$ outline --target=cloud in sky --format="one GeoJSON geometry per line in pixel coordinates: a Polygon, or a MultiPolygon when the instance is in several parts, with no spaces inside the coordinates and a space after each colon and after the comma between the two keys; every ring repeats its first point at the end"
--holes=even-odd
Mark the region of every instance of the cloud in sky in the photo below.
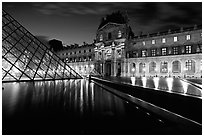
{"type": "Polygon", "coordinates": [[[38,35],[46,35],[46,36],[50,35],[49,38],[53,37],[62,38],[64,42],[70,41],[78,43],[82,43],[84,41],[93,41],[97,29],[100,23],[101,18],[106,16],[106,15],[118,10],[127,11],[130,22],[129,21],[130,25],[135,33],[136,34],[142,31],[144,33],[154,33],[159,31],[163,31],[180,27],[187,27],[192,26],[196,24],[202,24],[202,3],[200,2],[138,2],[72,2],[32,2],[27,3],[23,2],[24,3],[3,3],[3,8],[5,8],[12,12],[17,17],[34,32],[38,35]],[[41,33],[42,34],[37,34],[37,32],[41,33]]]}

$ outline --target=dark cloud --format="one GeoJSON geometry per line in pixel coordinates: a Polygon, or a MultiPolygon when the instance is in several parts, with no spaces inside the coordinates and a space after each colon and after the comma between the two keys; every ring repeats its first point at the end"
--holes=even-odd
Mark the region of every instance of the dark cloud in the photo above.
{"type": "Polygon", "coordinates": [[[42,35],[51,35],[48,37],[56,37],[65,41],[72,41],[72,43],[79,41],[80,42],[88,40],[92,42],[95,37],[95,33],[100,23],[101,18],[106,16],[106,15],[119,10],[127,12],[132,30],[137,34],[142,31],[144,33],[154,33],[160,31],[164,31],[169,29],[173,29],[181,27],[188,27],[192,26],[196,24],[198,25],[202,24],[202,2],[38,2],[30,3],[23,2],[19,3],[3,3],[3,8],[8,9],[14,15],[18,15],[17,17],[23,21],[21,22],[27,22],[27,26],[37,34],[41,32],[42,35]]]}

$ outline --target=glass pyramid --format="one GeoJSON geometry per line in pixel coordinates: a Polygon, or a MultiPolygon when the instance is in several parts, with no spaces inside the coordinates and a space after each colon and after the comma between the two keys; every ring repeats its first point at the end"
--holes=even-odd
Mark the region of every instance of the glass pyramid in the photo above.
{"type": "Polygon", "coordinates": [[[54,52],[50,51],[48,47],[41,42],[12,17],[7,13],[3,9],[2,18],[2,82],[11,81],[16,81],[39,80],[55,80],[60,79],[79,78],[83,78],[69,66],[60,59],[54,52]]]}

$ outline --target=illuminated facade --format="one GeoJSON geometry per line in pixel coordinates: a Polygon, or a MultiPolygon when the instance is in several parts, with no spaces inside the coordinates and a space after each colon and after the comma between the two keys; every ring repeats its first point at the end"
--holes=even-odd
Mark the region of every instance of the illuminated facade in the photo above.
{"type": "Polygon", "coordinates": [[[177,77],[191,78],[195,77],[200,78],[202,77],[202,33],[201,26],[195,26],[191,28],[182,28],[178,30],[175,30],[146,35],[138,36],[131,40],[129,45],[127,45],[126,50],[126,54],[124,70],[125,70],[123,76],[148,76],[177,77]]]}
{"type": "Polygon", "coordinates": [[[95,67],[97,71],[101,74],[105,76],[118,76],[127,77],[134,76],[138,77],[145,76],[158,77],[156,76],[167,77],[176,77],[193,78],[191,77],[202,78],[202,30],[201,26],[196,26],[189,28],[182,28],[178,30],[170,30],[163,32],[152,34],[136,36],[132,37],[131,29],[127,22],[119,23],[110,22],[106,21],[104,24],[100,25],[96,35],[95,52],[95,67]]]}
{"type": "Polygon", "coordinates": [[[2,17],[2,82],[11,81],[16,81],[39,80],[52,80],[61,79],[78,78],[82,77],[77,73],[69,66],[60,59],[55,53],[51,52],[47,46],[42,43],[13,18],[3,10],[2,17]]]}
{"type": "Polygon", "coordinates": [[[131,28],[128,24],[128,20],[126,14],[122,14],[119,12],[115,12],[117,13],[112,13],[111,15],[107,16],[109,18],[103,19],[98,29],[96,35],[95,49],[94,47],[95,53],[95,65],[96,69],[101,75],[106,76],[122,76],[124,70],[125,52],[125,48],[128,43],[129,39],[133,38],[133,31],[132,33],[131,28]]]}
{"type": "Polygon", "coordinates": [[[86,45],[76,46],[70,46],[68,47],[64,50],[57,52],[58,56],[71,67],[78,73],[83,76],[84,76],[95,73],[94,68],[94,44],[84,44],[86,45]]]}

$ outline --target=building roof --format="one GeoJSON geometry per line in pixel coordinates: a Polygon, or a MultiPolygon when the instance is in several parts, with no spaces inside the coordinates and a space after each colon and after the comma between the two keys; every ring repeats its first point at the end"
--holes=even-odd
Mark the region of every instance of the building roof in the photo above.
{"type": "Polygon", "coordinates": [[[101,22],[98,28],[98,30],[104,26],[105,25],[109,23],[113,23],[124,24],[128,23],[128,20],[127,15],[124,15],[126,14],[119,11],[115,12],[114,12],[111,14],[105,16],[107,17],[103,18],[102,18],[101,22]]]}
{"type": "Polygon", "coordinates": [[[180,33],[189,31],[198,30],[202,29],[202,25],[197,25],[199,26],[195,25],[193,27],[189,27],[183,28],[182,27],[178,29],[171,30],[169,29],[170,30],[154,33],[142,35],[138,35],[133,38],[138,38],[136,39],[141,38],[146,38],[151,37],[162,36],[172,34],[180,33]]]}

